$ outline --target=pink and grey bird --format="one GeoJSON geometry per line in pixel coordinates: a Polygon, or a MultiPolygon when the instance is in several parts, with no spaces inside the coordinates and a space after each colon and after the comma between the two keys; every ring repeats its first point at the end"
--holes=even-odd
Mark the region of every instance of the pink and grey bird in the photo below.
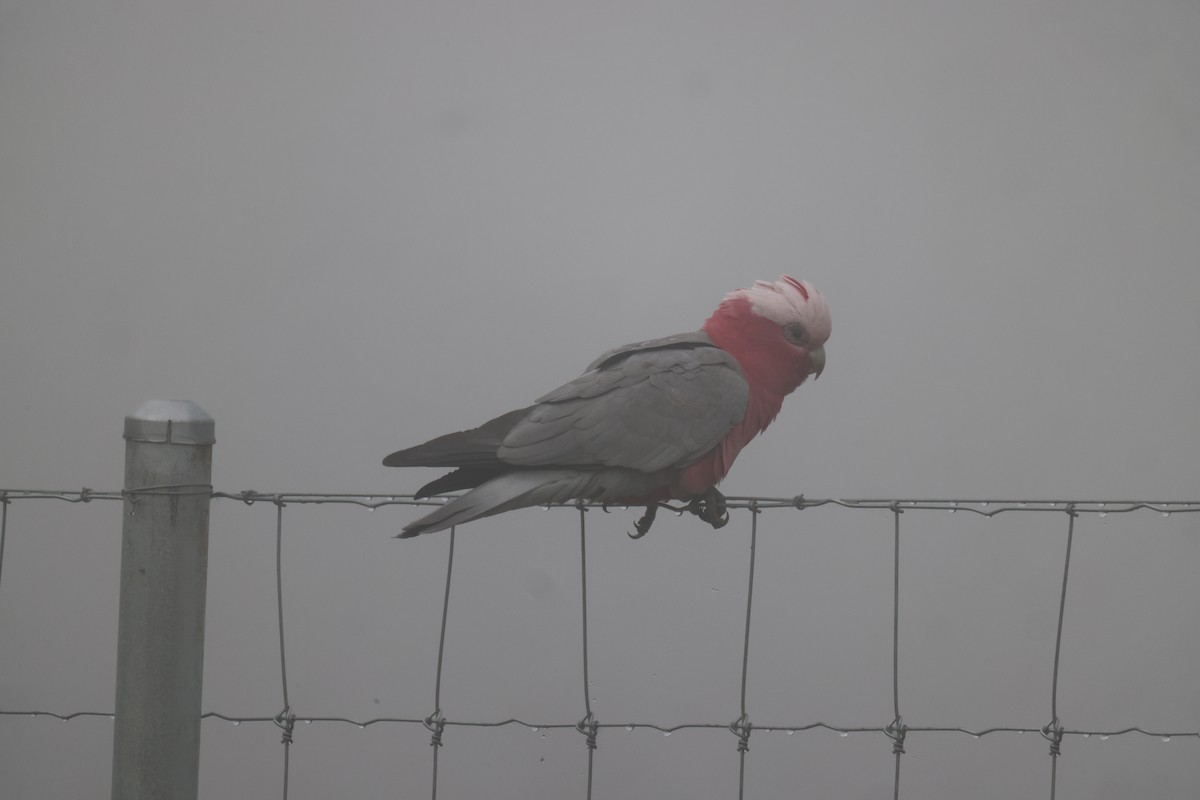
{"type": "Polygon", "coordinates": [[[726,523],[725,500],[715,486],[725,477],[741,449],[768,426],[780,411],[783,399],[811,375],[819,376],[825,365],[824,345],[832,332],[829,310],[824,297],[810,284],[784,275],[774,282],[757,281],[750,287],[729,293],[699,331],[621,346],[595,359],[581,376],[538,398],[533,405],[506,413],[471,430],[448,434],[385,457],[384,466],[456,468],[418,490],[418,499],[462,489],[470,490],[403,528],[401,538],[440,530],[513,509],[579,499],[647,507],[636,527],[640,536],[649,530],[659,503],[674,499],[688,502],[688,509],[717,528],[726,523]]]}

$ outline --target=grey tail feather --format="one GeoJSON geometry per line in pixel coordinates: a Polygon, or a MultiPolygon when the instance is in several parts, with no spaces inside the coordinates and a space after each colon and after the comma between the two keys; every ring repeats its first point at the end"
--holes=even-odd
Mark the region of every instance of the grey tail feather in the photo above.
{"type": "Polygon", "coordinates": [[[594,474],[560,470],[531,470],[502,474],[452,500],[443,506],[405,526],[396,538],[410,538],[421,534],[439,531],[484,517],[519,508],[585,496],[594,479],[594,474]]]}
{"type": "Polygon", "coordinates": [[[503,466],[493,467],[479,466],[477,467],[463,467],[440,477],[421,487],[414,495],[414,499],[421,499],[463,489],[472,489],[493,478],[510,468],[503,466]]]}
{"type": "Polygon", "coordinates": [[[512,411],[491,420],[476,428],[444,435],[419,445],[392,453],[382,460],[385,466],[396,467],[424,466],[431,467],[451,467],[492,465],[498,463],[496,453],[504,438],[514,425],[528,414],[532,406],[512,411]]]}

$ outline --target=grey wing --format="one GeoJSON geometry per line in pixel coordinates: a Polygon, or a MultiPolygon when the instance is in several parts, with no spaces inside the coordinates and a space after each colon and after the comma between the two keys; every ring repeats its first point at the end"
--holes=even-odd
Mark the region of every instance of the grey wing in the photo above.
{"type": "Polygon", "coordinates": [[[700,332],[640,343],[604,354],[586,374],[538,399],[536,406],[505,435],[497,454],[502,461],[519,466],[621,467],[647,472],[687,467],[711,450],[744,418],[750,390],[735,360],[700,332]]]}
{"type": "MultiPolygon", "coordinates": [[[[625,345],[607,351],[594,360],[585,370],[586,374],[631,353],[662,349],[691,349],[705,347],[714,348],[715,346],[709,336],[702,331],[693,331],[625,345]]],[[[539,398],[539,402],[546,397],[539,398]]]]}

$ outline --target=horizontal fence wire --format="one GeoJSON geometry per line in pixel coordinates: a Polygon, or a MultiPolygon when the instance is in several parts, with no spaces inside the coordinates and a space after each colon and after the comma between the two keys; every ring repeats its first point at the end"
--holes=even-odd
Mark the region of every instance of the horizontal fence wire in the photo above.
{"type": "MultiPolygon", "coordinates": [[[[275,505],[275,567],[282,710],[274,715],[249,715],[207,711],[201,717],[235,724],[271,723],[283,732],[283,798],[288,798],[290,751],[297,724],[342,724],[363,728],[379,725],[423,726],[430,732],[432,749],[432,797],[436,800],[438,784],[438,755],[446,728],[493,728],[522,727],[535,730],[576,730],[584,736],[587,751],[586,782],[579,793],[591,800],[598,737],[602,730],[653,730],[667,735],[688,730],[729,730],[736,735],[738,796],[743,797],[751,732],[791,734],[821,729],[844,736],[854,733],[881,734],[889,740],[895,760],[893,797],[900,798],[901,761],[909,734],[962,734],[976,738],[1001,733],[1038,733],[1048,741],[1051,760],[1049,797],[1054,800],[1057,787],[1057,763],[1065,737],[1096,737],[1101,740],[1135,734],[1162,739],[1200,737],[1200,730],[1148,730],[1138,726],[1103,729],[1065,728],[1058,716],[1059,668],[1069,582],[1071,547],[1077,516],[1155,512],[1163,516],[1200,512],[1200,501],[833,498],[727,496],[726,508],[749,510],[749,555],[740,693],[741,716],[732,722],[703,722],[668,724],[643,721],[599,722],[592,708],[588,670],[586,511],[609,508],[603,504],[579,501],[557,505],[578,510],[580,529],[582,664],[585,716],[577,722],[514,719],[495,720],[446,719],[441,709],[441,683],[455,544],[455,528],[449,531],[446,575],[439,639],[433,713],[424,717],[384,717],[308,716],[296,713],[289,704],[285,639],[282,554],[285,508],[289,505],[349,505],[372,509],[388,506],[438,506],[452,497],[416,498],[410,495],[379,493],[304,493],[222,492],[199,486],[160,486],[127,491],[0,489],[0,579],[2,583],[9,504],[20,501],[55,500],[71,503],[128,499],[136,504],[138,494],[210,495],[211,499],[275,505]],[[907,725],[902,718],[899,685],[901,664],[899,635],[901,566],[901,518],[905,511],[949,511],[992,517],[1005,513],[1058,512],[1066,519],[1065,547],[1051,680],[1050,721],[1043,726],[970,728],[958,726],[907,725]],[[880,725],[848,726],[823,721],[751,723],[747,708],[747,688],[754,587],[754,567],[759,515],[766,510],[825,508],[890,512],[893,522],[892,682],[893,720],[880,725]]],[[[113,712],[0,708],[0,716],[69,720],[92,717],[113,719],[113,712]]]]}
{"type": "MultiPolygon", "coordinates": [[[[780,508],[806,509],[833,506],[849,509],[902,510],[940,510],[969,513],[990,517],[1009,512],[1075,511],[1080,514],[1095,514],[1101,516],[1147,510],[1166,514],[1200,512],[1200,500],[1150,500],[950,499],[840,498],[808,498],[797,495],[789,497],[725,496],[727,507],[764,510],[780,508]]],[[[260,492],[252,490],[225,492],[209,488],[189,487],[148,487],[136,490],[118,490],[102,491],[88,488],[55,490],[0,489],[0,504],[21,500],[51,499],[72,503],[86,503],[96,500],[120,500],[141,494],[170,495],[208,494],[214,499],[238,500],[245,503],[328,504],[352,505],[371,509],[389,506],[441,506],[453,499],[454,495],[420,498],[405,494],[387,493],[260,492]]],[[[547,508],[554,507],[612,509],[614,505],[595,502],[571,502],[541,506],[547,508]]]]}

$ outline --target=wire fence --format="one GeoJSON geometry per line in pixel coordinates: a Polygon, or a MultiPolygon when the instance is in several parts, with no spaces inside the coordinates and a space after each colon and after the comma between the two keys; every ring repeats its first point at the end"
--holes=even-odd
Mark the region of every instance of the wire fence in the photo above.
{"type": "MultiPolygon", "coordinates": [[[[587,530],[588,512],[601,506],[583,501],[566,505],[578,513],[583,701],[581,719],[573,721],[447,719],[442,710],[442,675],[457,533],[449,530],[432,712],[425,717],[377,717],[358,719],[341,716],[305,716],[292,709],[288,691],[288,652],[285,641],[283,546],[286,508],[294,504],[347,505],[368,508],[440,505],[446,498],[418,499],[404,495],[302,493],[220,492],[207,487],[152,487],[153,494],[208,495],[214,500],[275,506],[275,587],[281,702],[280,712],[272,716],[250,716],[208,711],[201,716],[236,723],[271,723],[280,730],[282,750],[282,795],[288,799],[291,749],[297,723],[351,724],[360,728],[386,724],[422,726],[429,731],[432,748],[432,799],[438,797],[438,757],[446,728],[502,728],[516,725],[537,730],[574,729],[583,737],[586,760],[586,798],[591,798],[600,736],[605,729],[646,729],[668,734],[691,729],[727,729],[732,733],[738,756],[738,797],[744,797],[750,740],[754,730],[796,732],[823,729],[841,734],[872,733],[887,738],[894,761],[893,797],[901,796],[902,762],[910,736],[952,732],[977,738],[998,733],[1036,733],[1045,739],[1050,760],[1049,797],[1055,800],[1058,781],[1057,763],[1066,737],[1113,737],[1136,735],[1166,739],[1184,737],[1200,739],[1200,730],[1148,730],[1135,726],[1107,729],[1067,728],[1059,717],[1059,671],[1076,521],[1081,516],[1154,512],[1163,516],[1200,512],[1200,501],[927,499],[835,499],[728,497],[728,509],[747,512],[749,526],[746,599],[740,685],[740,716],[734,721],[672,724],[642,721],[612,723],[598,721],[589,695],[587,530]],[[901,714],[900,601],[903,514],[912,511],[942,511],[993,517],[1002,514],[1060,514],[1063,520],[1062,576],[1052,663],[1048,658],[1051,688],[1045,724],[1039,726],[970,728],[964,727],[908,725],[901,714]],[[759,518],[765,514],[818,508],[833,507],[847,511],[887,511],[892,517],[892,636],[891,687],[893,718],[874,725],[849,727],[821,721],[772,722],[769,726],[751,722],[747,698],[759,518]]],[[[97,491],[85,488],[65,491],[0,490],[0,577],[3,581],[4,552],[8,529],[8,508],[12,503],[52,500],[74,503],[131,499],[128,491],[97,491]]],[[[83,717],[113,717],[113,712],[0,708],[0,716],[51,717],[65,721],[83,717]]]]}

